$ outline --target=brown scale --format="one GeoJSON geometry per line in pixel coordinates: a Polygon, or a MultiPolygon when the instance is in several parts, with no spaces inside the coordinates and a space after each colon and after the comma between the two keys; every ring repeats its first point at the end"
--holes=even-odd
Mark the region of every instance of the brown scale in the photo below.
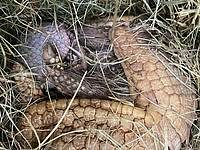
{"type": "Polygon", "coordinates": [[[34,78],[35,78],[32,73],[22,65],[18,63],[15,63],[13,66],[13,70],[18,73],[14,76],[14,77],[17,89],[19,89],[16,91],[20,92],[21,98],[20,102],[25,103],[32,102],[30,101],[35,100],[44,96],[44,94],[41,88],[40,83],[41,82],[37,82],[34,78]]]}
{"type": "Polygon", "coordinates": [[[176,67],[170,65],[165,57],[161,56],[157,48],[149,46],[145,39],[151,39],[148,33],[142,28],[132,29],[131,31],[125,26],[120,26],[115,28],[114,45],[115,52],[118,58],[127,59],[122,64],[129,83],[131,94],[135,94],[135,87],[139,93],[135,100],[135,105],[114,101],[94,99],[74,99],[72,103],[69,102],[70,100],[61,99],[57,101],[49,102],[43,102],[32,106],[25,112],[26,118],[22,117],[19,121],[18,126],[23,137],[18,132],[17,139],[26,148],[38,147],[38,142],[40,146],[50,150],[57,149],[93,149],[97,150],[104,149],[117,149],[138,150],[147,149],[151,150],[168,148],[171,150],[179,150],[181,147],[181,143],[188,142],[190,133],[190,128],[195,117],[196,99],[194,92],[183,84],[181,81],[188,85],[191,85],[191,81],[181,74],[176,67]],[[39,136],[39,142],[36,138],[35,134],[39,136]],[[49,135],[49,140],[45,138],[49,135]],[[56,130],[52,130],[56,126],[56,130]]]}
{"type": "MultiPolygon", "coordinates": [[[[152,121],[156,123],[159,118],[152,118],[154,117],[145,113],[147,112],[143,109],[130,106],[116,102],[107,100],[91,99],[75,99],[69,109],[66,115],[56,131],[52,134],[51,139],[59,135],[72,131],[77,131],[74,133],[64,135],[47,146],[50,149],[73,149],[71,148],[80,149],[84,148],[89,149],[99,149],[112,147],[112,149],[118,147],[123,149],[130,148],[146,138],[150,138],[150,135],[146,134],[145,128],[147,127],[140,124],[141,122],[145,122],[145,125],[152,126],[153,122],[152,121]],[[133,141],[132,137],[136,137],[140,134],[144,134],[144,138],[133,141]],[[128,145],[123,145],[126,143],[128,145]],[[110,138],[107,136],[111,136],[110,138]]],[[[39,104],[33,106],[28,109],[26,115],[30,120],[42,142],[62,116],[68,105],[69,100],[63,99],[58,101],[50,102],[43,102],[39,104]]],[[[23,129],[22,133],[30,143],[34,147],[38,145],[36,138],[33,131],[30,127],[25,118],[22,118],[19,126],[23,129]]],[[[19,137],[20,141],[25,148],[30,148],[20,135],[19,137]]]]}

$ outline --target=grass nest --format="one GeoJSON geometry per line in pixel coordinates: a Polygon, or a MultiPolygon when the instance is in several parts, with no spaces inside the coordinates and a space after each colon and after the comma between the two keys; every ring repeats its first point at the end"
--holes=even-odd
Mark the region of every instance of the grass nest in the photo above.
{"type": "MultiPolygon", "coordinates": [[[[33,0],[1,0],[0,7],[0,78],[0,131],[2,136],[0,138],[0,149],[20,149],[19,143],[15,142],[15,136],[14,131],[16,127],[16,121],[15,119],[18,112],[23,111],[18,105],[20,94],[15,92],[15,84],[13,80],[14,75],[12,72],[12,65],[15,61],[15,59],[21,57],[17,50],[18,46],[22,45],[24,41],[19,38],[23,35],[26,35],[29,29],[34,29],[43,22],[48,21],[52,21],[64,23],[72,25],[90,20],[111,16],[117,17],[128,16],[135,16],[142,25],[148,24],[153,31],[159,33],[159,36],[154,39],[162,46],[162,50],[169,54],[169,60],[181,70],[185,74],[191,78],[196,88],[197,97],[199,97],[200,74],[199,57],[199,43],[200,9],[198,0],[172,0],[156,0],[152,1],[146,0],[118,0],[114,1],[110,0],[78,0],[74,1],[48,0],[43,0],[39,1],[33,0]]],[[[193,149],[200,149],[199,135],[200,136],[199,106],[196,111],[198,116],[197,120],[195,121],[191,130],[190,147],[193,149]]]]}

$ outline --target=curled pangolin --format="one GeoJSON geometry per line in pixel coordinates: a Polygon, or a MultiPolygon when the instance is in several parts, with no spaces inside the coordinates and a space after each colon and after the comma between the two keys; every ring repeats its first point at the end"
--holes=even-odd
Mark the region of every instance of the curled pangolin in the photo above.
{"type": "Polygon", "coordinates": [[[25,148],[38,147],[45,147],[45,149],[122,149],[164,149],[177,150],[181,148],[181,144],[189,141],[190,128],[195,118],[196,98],[194,92],[185,85],[191,86],[191,80],[180,73],[176,67],[170,65],[168,61],[160,52],[157,48],[152,46],[148,43],[152,37],[141,27],[129,29],[125,26],[120,26],[115,28],[115,32],[113,42],[115,54],[119,58],[124,59],[122,65],[129,83],[130,92],[134,95],[137,89],[137,98],[133,97],[135,105],[121,103],[123,102],[116,101],[93,99],[74,99],[70,100],[62,99],[56,101],[39,103],[29,107],[28,109],[19,121],[19,131],[17,137],[25,148]]]}

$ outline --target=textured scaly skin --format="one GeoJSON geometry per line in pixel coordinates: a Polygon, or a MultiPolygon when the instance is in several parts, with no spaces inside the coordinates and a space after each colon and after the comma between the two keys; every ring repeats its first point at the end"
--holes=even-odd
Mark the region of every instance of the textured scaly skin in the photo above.
{"type": "MultiPolygon", "coordinates": [[[[187,85],[191,85],[191,81],[181,74],[176,67],[170,65],[166,58],[162,56],[156,48],[149,46],[145,39],[151,39],[146,31],[142,28],[129,31],[127,27],[120,26],[115,29],[114,44],[115,52],[118,58],[127,58],[123,63],[123,67],[128,80],[131,93],[137,88],[138,95],[135,101],[135,107],[127,104],[122,104],[121,102],[93,99],[75,99],[69,109],[67,114],[50,138],[51,139],[61,135],[61,137],[53,140],[44,147],[50,149],[117,149],[148,149],[152,150],[157,149],[163,149],[168,147],[172,150],[180,149],[182,143],[189,140],[189,133],[191,125],[195,117],[195,110],[196,106],[195,99],[195,94],[180,81],[185,81],[187,85]]],[[[68,101],[64,100],[59,100],[52,102],[45,102],[33,105],[26,112],[27,119],[23,117],[20,121],[19,127],[27,141],[22,138],[22,136],[18,136],[18,140],[23,143],[24,147],[30,148],[26,142],[35,147],[39,145],[32,129],[34,128],[42,142],[63,115],[68,105],[68,101]]]]}
{"type": "MultiPolygon", "coordinates": [[[[118,147],[123,149],[130,148],[140,142],[146,138],[150,138],[150,135],[144,135],[144,138],[135,140],[136,137],[140,134],[144,134],[147,132],[145,128],[141,123],[145,122],[145,125],[151,127],[154,122],[156,123],[158,119],[147,114],[145,110],[140,108],[130,106],[116,101],[93,99],[75,99],[70,107],[67,114],[62,122],[57,129],[53,134],[51,138],[66,133],[75,131],[78,133],[71,133],[64,135],[59,139],[54,141],[49,147],[57,149],[73,149],[71,148],[80,149],[84,148],[89,149],[99,149],[106,148],[108,149],[118,147]]],[[[63,114],[67,107],[70,100],[61,99],[58,101],[48,102],[44,102],[34,105],[27,110],[26,116],[31,122],[33,126],[36,130],[39,137],[42,142],[45,138],[57,123],[63,114]]],[[[33,131],[30,127],[30,125],[24,117],[20,121],[20,128],[24,136],[31,144],[34,147],[38,145],[36,138],[33,131]]],[[[24,139],[20,136],[19,138],[20,142],[24,144],[28,148],[27,144],[24,139]]],[[[139,148],[139,144],[136,148],[139,148]]]]}
{"type": "Polygon", "coordinates": [[[158,113],[162,116],[158,124],[153,127],[153,131],[157,133],[160,140],[164,142],[167,141],[170,149],[180,149],[181,143],[185,141],[188,142],[189,137],[190,133],[190,128],[193,121],[195,117],[196,100],[193,87],[190,79],[180,73],[178,69],[167,61],[166,57],[163,56],[159,50],[152,46],[148,46],[149,42],[145,42],[144,38],[151,39],[147,32],[142,29],[134,30],[131,33],[126,27],[118,27],[116,30],[114,43],[115,47],[115,52],[117,56],[123,59],[128,58],[128,60],[123,63],[123,67],[130,84],[130,89],[131,91],[135,90],[134,85],[140,94],[135,101],[135,104],[152,112],[152,111],[158,113]]]}

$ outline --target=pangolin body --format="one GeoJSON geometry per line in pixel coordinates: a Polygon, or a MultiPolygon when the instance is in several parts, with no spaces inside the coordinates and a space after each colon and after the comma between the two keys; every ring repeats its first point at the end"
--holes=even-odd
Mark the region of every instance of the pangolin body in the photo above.
{"type": "Polygon", "coordinates": [[[171,65],[165,57],[161,54],[157,48],[150,45],[151,36],[143,28],[129,29],[125,26],[120,26],[115,28],[115,32],[113,42],[115,54],[119,58],[123,59],[122,65],[129,83],[129,87],[135,103],[134,105],[116,101],[93,99],[75,99],[72,101],[63,99],[51,102],[43,102],[29,107],[25,114],[19,121],[18,126],[20,130],[17,137],[18,141],[22,142],[25,148],[37,147],[45,146],[45,149],[124,149],[161,149],[170,148],[170,150],[179,150],[182,142],[188,142],[190,132],[190,128],[195,117],[195,111],[196,105],[194,92],[189,88],[186,85],[191,85],[191,80],[180,74],[177,68],[171,65]],[[184,81],[185,85],[181,83],[184,81]]]}

